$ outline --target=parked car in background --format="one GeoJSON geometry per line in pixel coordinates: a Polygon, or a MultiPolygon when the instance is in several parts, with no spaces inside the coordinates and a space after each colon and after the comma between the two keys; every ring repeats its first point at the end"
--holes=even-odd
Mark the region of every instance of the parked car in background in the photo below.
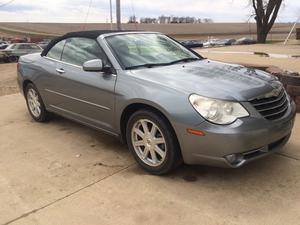
{"type": "Polygon", "coordinates": [[[257,42],[257,41],[251,38],[250,38],[245,37],[241,38],[237,40],[236,41],[234,44],[239,45],[256,44],[257,42]]]}
{"type": "Polygon", "coordinates": [[[0,46],[3,44],[8,44],[8,42],[0,40],[0,46]]]}
{"type": "Polygon", "coordinates": [[[212,47],[217,46],[220,40],[218,39],[208,39],[207,41],[203,43],[203,47],[212,47]]]}
{"type": "Polygon", "coordinates": [[[229,46],[236,42],[236,40],[234,39],[223,39],[216,42],[217,47],[218,46],[229,46]]]}
{"type": "Polygon", "coordinates": [[[137,162],[146,170],[154,174],[166,174],[183,162],[189,164],[199,164],[223,167],[237,168],[245,164],[276,152],[288,141],[292,131],[296,110],[295,104],[287,94],[283,86],[276,77],[265,72],[237,65],[223,63],[206,59],[161,33],[147,32],[86,31],[67,34],[52,41],[42,54],[32,54],[20,57],[18,68],[18,83],[25,98],[29,112],[33,119],[39,122],[43,122],[49,119],[49,112],[55,113],[120,138],[128,146],[137,162]]]}
{"type": "Polygon", "coordinates": [[[41,42],[38,42],[37,45],[41,47],[43,49],[45,49],[49,43],[51,41],[45,41],[41,42]]]}
{"type": "Polygon", "coordinates": [[[42,52],[43,49],[39,46],[37,44],[31,43],[16,43],[10,45],[2,51],[5,54],[4,61],[10,62],[14,62],[18,61],[19,57],[24,55],[34,53],[38,53],[42,52]]]}
{"type": "Polygon", "coordinates": [[[10,44],[1,44],[0,46],[0,50],[6,49],[9,45],[10,44]]]}
{"type": "Polygon", "coordinates": [[[188,48],[199,48],[203,47],[203,43],[201,41],[195,40],[187,40],[185,41],[181,41],[181,44],[188,48]]]}

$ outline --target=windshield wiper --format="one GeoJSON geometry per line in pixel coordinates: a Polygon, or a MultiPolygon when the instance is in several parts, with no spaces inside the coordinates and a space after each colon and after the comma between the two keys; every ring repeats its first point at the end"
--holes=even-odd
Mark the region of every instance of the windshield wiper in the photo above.
{"type": "Polygon", "coordinates": [[[179,60],[178,60],[168,63],[169,65],[176,64],[182,62],[197,61],[202,59],[198,58],[184,58],[179,60]]]}
{"type": "Polygon", "coordinates": [[[149,63],[143,64],[132,66],[125,67],[126,70],[134,69],[142,67],[150,68],[158,66],[165,66],[174,64],[182,62],[197,61],[202,59],[199,58],[184,58],[182,59],[166,63],[149,63]]]}
{"type": "Polygon", "coordinates": [[[142,67],[151,68],[157,66],[162,66],[170,64],[168,63],[148,63],[144,64],[138,65],[133,66],[125,67],[126,70],[139,68],[142,67]]]}

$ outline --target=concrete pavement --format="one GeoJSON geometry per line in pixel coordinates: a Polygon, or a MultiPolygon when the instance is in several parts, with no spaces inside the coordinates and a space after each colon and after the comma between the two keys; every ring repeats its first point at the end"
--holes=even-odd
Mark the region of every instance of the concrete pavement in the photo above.
{"type": "Polygon", "coordinates": [[[294,131],[289,144],[279,153],[236,170],[194,166],[183,166],[170,175],[162,177],[152,176],[146,173],[136,165],[126,147],[122,145],[114,138],[61,118],[55,118],[46,124],[34,123],[27,112],[23,96],[17,94],[0,97],[1,112],[0,127],[0,224],[36,225],[61,224],[65,225],[122,224],[254,224],[300,224],[300,119],[298,114],[294,131]]]}

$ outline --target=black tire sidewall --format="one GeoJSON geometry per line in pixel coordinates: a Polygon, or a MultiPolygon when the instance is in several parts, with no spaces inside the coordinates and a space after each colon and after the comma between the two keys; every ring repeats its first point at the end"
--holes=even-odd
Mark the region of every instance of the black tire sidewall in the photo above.
{"type": "Polygon", "coordinates": [[[154,112],[150,110],[141,110],[134,113],[130,118],[127,124],[126,133],[126,138],[128,146],[134,157],[141,167],[147,171],[153,174],[158,175],[162,175],[167,173],[176,168],[180,163],[180,151],[176,136],[173,131],[172,127],[165,121],[165,119],[154,112]],[[159,128],[163,134],[166,142],[167,150],[166,157],[163,163],[156,167],[152,167],[143,162],[139,157],[135,151],[131,139],[131,131],[134,124],[141,119],[146,119],[151,121],[155,123],[159,128]]]}
{"type": "Polygon", "coordinates": [[[28,110],[31,116],[34,120],[38,122],[42,122],[46,121],[47,117],[47,112],[45,106],[41,97],[37,89],[34,84],[30,83],[25,87],[25,91],[24,93],[28,110]],[[40,110],[41,108],[41,112],[39,117],[35,117],[32,113],[29,107],[27,96],[29,89],[31,89],[35,90],[38,96],[39,100],[39,101],[41,105],[40,110]]]}

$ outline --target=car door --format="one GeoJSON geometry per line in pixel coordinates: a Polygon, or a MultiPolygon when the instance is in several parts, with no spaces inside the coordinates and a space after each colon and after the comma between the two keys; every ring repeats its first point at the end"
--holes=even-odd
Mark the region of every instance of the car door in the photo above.
{"type": "Polygon", "coordinates": [[[46,91],[52,95],[51,99],[54,100],[51,105],[54,110],[59,111],[72,118],[96,127],[112,132],[114,129],[114,121],[113,117],[114,109],[114,91],[116,79],[116,75],[112,73],[96,72],[87,72],[83,70],[82,66],[84,62],[94,59],[101,59],[105,65],[111,66],[104,52],[96,40],[87,38],[71,38],[67,39],[62,52],[61,60],[57,61],[54,75],[52,76],[51,87],[46,91]]]}
{"type": "Polygon", "coordinates": [[[14,56],[19,56],[17,57],[25,55],[30,53],[29,45],[27,44],[21,44],[17,45],[17,46],[14,52],[14,56]]]}

